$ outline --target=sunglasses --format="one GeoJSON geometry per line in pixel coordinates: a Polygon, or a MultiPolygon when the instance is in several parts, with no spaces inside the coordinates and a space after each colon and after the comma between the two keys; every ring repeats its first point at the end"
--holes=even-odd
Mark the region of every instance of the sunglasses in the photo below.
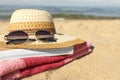
{"type": "Polygon", "coordinates": [[[38,40],[43,41],[52,42],[56,42],[56,39],[54,38],[54,34],[51,33],[47,31],[41,30],[40,30],[35,33],[36,39],[30,39],[27,33],[23,31],[16,31],[12,32],[7,35],[4,36],[5,40],[7,40],[7,43],[5,44],[12,44],[10,43],[15,44],[21,44],[27,41],[36,41],[36,40],[40,41],[38,40]]]}

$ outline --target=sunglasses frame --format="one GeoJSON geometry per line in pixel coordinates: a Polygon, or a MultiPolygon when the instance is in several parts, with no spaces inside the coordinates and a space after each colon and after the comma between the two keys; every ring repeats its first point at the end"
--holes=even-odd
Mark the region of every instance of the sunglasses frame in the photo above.
{"type": "MultiPolygon", "coordinates": [[[[54,38],[54,34],[51,33],[47,31],[43,30],[39,30],[35,32],[35,34],[36,38],[34,39],[30,39],[28,34],[24,31],[20,30],[17,30],[22,32],[26,34],[27,34],[27,38],[24,42],[20,43],[14,43],[14,41],[23,40],[25,39],[20,39],[10,40],[7,38],[10,34],[9,32],[9,34],[4,36],[4,39],[8,41],[6,44],[11,44],[9,43],[16,44],[20,44],[30,41],[37,41],[50,42],[56,42],[56,40],[58,39],[54,38]],[[50,34],[49,37],[45,37],[44,39],[44,37],[40,38],[38,38],[36,34],[38,33],[36,32],[40,32],[39,31],[43,32],[41,31],[46,32],[50,34]]],[[[13,31],[13,32],[17,32],[18,31],[13,31]]],[[[45,34],[44,36],[46,36],[45,34]]],[[[48,36],[48,35],[47,34],[47,36],[48,36]]],[[[11,33],[12,33],[12,32],[11,32],[11,33]]]]}

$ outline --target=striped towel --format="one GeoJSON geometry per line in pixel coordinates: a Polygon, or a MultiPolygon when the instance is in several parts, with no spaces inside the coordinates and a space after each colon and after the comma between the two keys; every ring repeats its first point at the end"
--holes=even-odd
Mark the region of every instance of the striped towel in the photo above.
{"type": "Polygon", "coordinates": [[[14,80],[20,78],[22,78],[36,74],[50,69],[54,69],[62,66],[68,63],[69,63],[77,58],[78,58],[87,54],[91,52],[92,50],[90,48],[91,44],[87,42],[86,42],[82,44],[78,44],[74,46],[73,47],[73,54],[66,55],[52,56],[40,56],[28,57],[18,58],[5,60],[1,60],[0,63],[0,80],[14,80]]]}

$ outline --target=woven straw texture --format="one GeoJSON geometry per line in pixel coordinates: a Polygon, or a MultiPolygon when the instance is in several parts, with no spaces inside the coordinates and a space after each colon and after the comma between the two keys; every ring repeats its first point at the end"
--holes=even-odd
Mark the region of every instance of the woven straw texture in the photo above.
{"type": "Polygon", "coordinates": [[[34,33],[39,30],[44,30],[49,31],[53,33],[55,33],[55,30],[53,20],[51,14],[46,11],[41,10],[29,9],[19,9],[21,10],[16,10],[11,17],[9,30],[10,32],[18,30],[28,31],[30,32],[28,32],[31,36],[33,32],[34,33]]]}

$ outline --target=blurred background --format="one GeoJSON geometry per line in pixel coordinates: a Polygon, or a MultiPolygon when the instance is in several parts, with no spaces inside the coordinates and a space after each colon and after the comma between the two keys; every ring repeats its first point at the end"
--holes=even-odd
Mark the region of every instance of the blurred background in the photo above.
{"type": "Polygon", "coordinates": [[[1,0],[0,3],[0,19],[7,19],[7,18],[9,19],[11,14],[13,14],[11,13],[17,9],[26,8],[30,8],[41,9],[46,10],[53,14],[53,17],[57,17],[72,18],[78,19],[81,18],[86,19],[91,18],[89,19],[94,18],[92,19],[97,18],[119,18],[120,16],[120,0],[1,0]]]}
{"type": "MultiPolygon", "coordinates": [[[[0,0],[0,40],[4,39],[4,34],[8,34],[9,30],[10,18],[11,15],[15,10],[23,8],[30,8],[41,9],[49,11],[53,15],[54,19],[55,27],[57,33],[60,33],[72,35],[84,40],[90,41],[95,48],[92,54],[89,55],[81,59],[79,59],[74,62],[63,67],[58,70],[54,70],[49,72],[50,73],[42,73],[42,74],[25,79],[23,80],[36,80],[34,79],[41,80],[39,79],[46,80],[96,80],[120,80],[120,37],[119,39],[120,33],[120,0],[0,0]]],[[[1,46],[0,50],[5,50],[1,46]]]]}

